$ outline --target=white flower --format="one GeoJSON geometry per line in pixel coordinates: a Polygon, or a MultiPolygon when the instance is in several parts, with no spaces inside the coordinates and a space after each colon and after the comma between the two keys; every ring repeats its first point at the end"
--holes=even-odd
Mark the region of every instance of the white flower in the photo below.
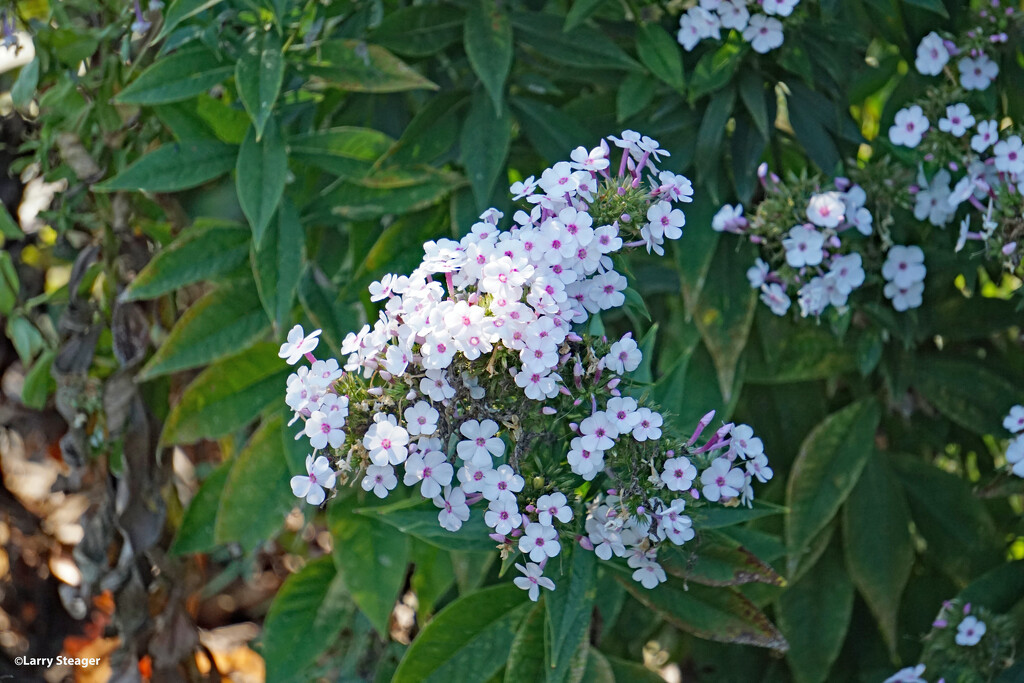
{"type": "Polygon", "coordinates": [[[729,453],[743,459],[749,459],[757,456],[763,454],[764,448],[762,440],[754,435],[753,429],[749,425],[743,424],[733,426],[730,432],[730,436],[729,453]]]}
{"type": "Polygon", "coordinates": [[[1024,434],[1021,434],[1011,441],[1008,446],[1005,456],[1008,464],[1012,465],[1012,473],[1017,476],[1024,477],[1024,434]]]}
{"type": "Polygon", "coordinates": [[[412,486],[421,481],[421,496],[432,499],[441,494],[442,488],[450,484],[453,476],[453,468],[441,451],[432,450],[424,453],[415,453],[409,456],[405,463],[405,474],[403,482],[408,486],[412,486]]]}
{"type": "Polygon", "coordinates": [[[791,301],[782,286],[776,283],[769,283],[771,284],[762,285],[760,299],[768,306],[775,315],[780,316],[785,315],[791,305],[791,301]]]}
{"type": "Polygon", "coordinates": [[[925,664],[917,664],[916,666],[908,667],[902,669],[883,681],[883,683],[928,683],[922,676],[925,670],[925,664]]]}
{"type": "Polygon", "coordinates": [[[362,490],[371,491],[380,498],[386,498],[389,492],[394,489],[397,484],[397,479],[394,473],[394,468],[386,464],[384,465],[371,465],[367,467],[366,475],[361,482],[362,490]]]}
{"type": "Polygon", "coordinates": [[[664,464],[661,479],[669,490],[674,491],[686,491],[690,489],[697,475],[697,471],[688,458],[683,456],[667,459],[664,464]]]}
{"type": "Polygon", "coordinates": [[[620,374],[636,370],[642,359],[642,353],[633,339],[625,336],[610,346],[608,355],[603,358],[602,363],[604,367],[615,373],[620,374]]]}
{"type": "Polygon", "coordinates": [[[555,585],[551,579],[547,578],[542,575],[543,570],[536,563],[527,563],[525,567],[517,563],[515,566],[524,576],[514,578],[513,583],[518,587],[527,591],[531,601],[536,602],[539,597],[540,588],[542,587],[548,590],[554,590],[555,585]]]}
{"type": "Polygon", "coordinates": [[[533,562],[542,562],[547,558],[557,556],[561,549],[558,539],[557,531],[551,526],[538,523],[530,523],[526,525],[524,534],[519,541],[519,550],[528,555],[533,562]]]}
{"type": "Polygon", "coordinates": [[[317,410],[312,413],[305,424],[304,432],[310,439],[311,446],[316,449],[325,449],[329,443],[332,448],[339,448],[345,440],[345,433],[342,429],[346,422],[345,414],[339,411],[334,411],[327,413],[317,410]]]}
{"type": "Polygon", "coordinates": [[[489,500],[506,499],[516,501],[516,494],[524,488],[525,480],[519,475],[507,464],[503,464],[496,469],[486,470],[483,483],[480,489],[485,498],[489,500]]]}
{"type": "Polygon", "coordinates": [[[935,174],[930,183],[926,182],[923,172],[919,173],[918,181],[921,187],[915,198],[914,217],[919,220],[928,219],[931,224],[940,227],[945,225],[952,217],[956,210],[950,206],[949,199],[952,193],[950,186],[951,176],[948,170],[942,169],[935,174]]]}
{"type": "Polygon", "coordinates": [[[755,13],[742,33],[744,39],[749,42],[756,53],[764,54],[782,45],[784,40],[782,23],[775,18],[755,13]]]}
{"type": "Polygon", "coordinates": [[[963,103],[952,104],[946,107],[946,117],[939,119],[938,126],[941,131],[947,132],[956,137],[960,137],[964,135],[968,129],[975,125],[975,118],[971,113],[967,104],[963,103]]]}
{"type": "Polygon", "coordinates": [[[745,484],[744,473],[739,469],[732,468],[729,459],[720,456],[714,460],[708,468],[701,474],[702,492],[704,498],[712,502],[737,497],[745,484]]]}
{"type": "Polygon", "coordinates": [[[631,555],[627,563],[630,567],[635,568],[632,578],[648,589],[652,589],[656,587],[661,583],[667,580],[664,570],[657,562],[654,558],[656,551],[650,551],[646,554],[638,553],[631,555]]]}
{"type": "Polygon", "coordinates": [[[984,151],[998,139],[998,124],[996,120],[980,121],[976,127],[977,133],[971,139],[971,148],[975,151],[979,153],[984,151]]]}
{"type": "Polygon", "coordinates": [[[482,492],[484,483],[487,473],[492,469],[489,463],[481,468],[467,462],[466,466],[462,467],[458,470],[457,476],[461,486],[466,493],[477,493],[482,492]]]}
{"type": "Polygon", "coordinates": [[[985,90],[998,75],[999,71],[998,64],[993,61],[986,55],[982,54],[976,58],[964,57],[959,60],[958,65],[961,86],[966,90],[985,90]]]}
{"type": "Polygon", "coordinates": [[[615,426],[619,434],[625,434],[631,432],[638,423],[641,417],[638,411],[638,403],[634,398],[628,397],[613,397],[608,400],[605,411],[606,416],[615,426]]]}
{"type": "Polygon", "coordinates": [[[464,522],[469,519],[470,511],[466,501],[466,495],[463,489],[459,487],[452,488],[447,486],[444,489],[444,497],[439,496],[433,497],[433,503],[441,509],[438,516],[438,520],[441,527],[452,532],[458,531],[464,522]]]}
{"type": "Polygon", "coordinates": [[[572,164],[574,168],[590,171],[600,171],[608,168],[610,164],[608,157],[608,148],[606,144],[593,148],[588,152],[586,148],[582,146],[578,147],[570,153],[570,157],[574,163],[572,164]]]}
{"type": "Polygon", "coordinates": [[[811,196],[806,211],[807,218],[816,226],[827,228],[836,228],[844,217],[845,207],[838,192],[827,192],[811,196]]]}
{"type": "Polygon", "coordinates": [[[569,522],[573,517],[572,509],[567,504],[567,500],[564,494],[556,491],[554,493],[540,496],[536,503],[538,517],[538,521],[542,524],[552,526],[554,518],[563,523],[569,522]]]}
{"type": "Polygon", "coordinates": [[[885,279],[893,283],[898,287],[905,288],[915,283],[923,281],[926,274],[926,268],[924,264],[924,252],[917,246],[910,246],[894,245],[889,251],[882,268],[882,274],[885,279]]]}
{"type": "Polygon", "coordinates": [[[407,431],[398,425],[395,417],[391,415],[377,414],[375,418],[376,422],[370,426],[362,441],[363,446],[367,449],[371,461],[374,465],[381,466],[389,464],[395,465],[404,462],[408,453],[407,445],[409,440],[407,431]]]}
{"type": "Polygon", "coordinates": [[[813,228],[806,225],[799,225],[792,228],[789,232],[788,237],[783,239],[782,244],[786,251],[786,261],[791,267],[798,268],[806,266],[815,266],[821,263],[824,255],[823,248],[825,236],[813,228]]]}
{"type": "Polygon", "coordinates": [[[1002,424],[1005,429],[1014,434],[1024,432],[1024,405],[1015,405],[1010,410],[1008,414],[1004,419],[1002,424]]]}
{"type": "Polygon", "coordinates": [[[667,539],[677,545],[681,545],[688,541],[693,539],[695,534],[692,528],[692,521],[689,516],[682,514],[686,502],[682,499],[676,499],[668,506],[661,505],[656,511],[656,515],[660,516],[658,528],[658,535],[661,540],[667,539]]]}
{"type": "Polygon", "coordinates": [[[832,262],[829,273],[835,275],[835,284],[839,291],[847,294],[862,285],[865,279],[865,273],[862,266],[862,256],[855,252],[844,256],[835,258],[832,262]]]}
{"type": "Polygon", "coordinates": [[[370,300],[374,302],[382,300],[391,296],[395,285],[400,279],[394,274],[387,274],[379,281],[375,281],[369,285],[370,300]]]}
{"type": "Polygon", "coordinates": [[[747,474],[751,477],[756,477],[761,483],[765,483],[773,477],[773,471],[768,465],[768,461],[767,456],[762,453],[747,461],[745,466],[747,474]]]}
{"type": "Polygon", "coordinates": [[[485,523],[490,527],[494,528],[496,533],[503,535],[509,534],[513,528],[518,528],[523,522],[514,497],[510,498],[500,498],[490,501],[489,507],[484,516],[485,523]]]}
{"type": "Polygon", "coordinates": [[[425,394],[433,401],[440,402],[454,397],[456,391],[448,382],[443,369],[426,369],[425,376],[420,382],[419,388],[421,393],[425,394]]]}
{"type": "Polygon", "coordinates": [[[917,147],[930,125],[928,119],[924,116],[922,108],[918,105],[913,105],[897,112],[894,123],[889,130],[889,139],[893,144],[906,146],[912,148],[917,147]]]}
{"type": "Polygon", "coordinates": [[[641,442],[649,440],[657,440],[661,438],[662,434],[663,417],[660,413],[653,411],[646,407],[642,407],[637,410],[638,420],[632,431],[632,435],[636,441],[641,442]]]}
{"type": "Polygon", "coordinates": [[[993,149],[995,157],[995,167],[999,171],[1011,174],[1020,174],[1024,173],[1024,144],[1019,136],[1013,135],[1006,140],[996,143],[993,149]]]}
{"type": "Polygon", "coordinates": [[[932,31],[923,38],[917,49],[915,66],[920,74],[933,76],[939,74],[947,63],[950,55],[942,39],[936,32],[932,31]]]}
{"type": "Polygon", "coordinates": [[[986,632],[987,628],[986,624],[973,616],[966,616],[958,627],[955,641],[958,645],[968,647],[978,644],[986,632]]]}
{"type": "Polygon", "coordinates": [[[723,0],[718,10],[718,14],[723,28],[743,31],[747,26],[750,15],[746,7],[745,0],[723,0]]]}
{"type": "Polygon", "coordinates": [[[314,460],[313,455],[307,455],[306,462],[307,476],[297,475],[290,480],[291,489],[294,495],[300,498],[305,498],[308,504],[318,506],[323,503],[326,497],[325,489],[330,489],[334,487],[336,480],[336,473],[332,470],[330,462],[326,456],[319,456],[314,460]]]}
{"type": "Polygon", "coordinates": [[[580,423],[579,430],[582,437],[582,444],[584,448],[593,451],[605,451],[613,446],[615,437],[619,434],[616,426],[611,422],[603,411],[596,411],[580,423]]]}
{"type": "Polygon", "coordinates": [[[900,287],[893,282],[889,282],[884,287],[883,292],[886,297],[891,300],[895,310],[901,312],[921,306],[923,300],[924,282],[915,282],[906,287],[900,287]]]}
{"type": "Polygon", "coordinates": [[[436,424],[439,417],[438,411],[431,406],[428,402],[420,400],[412,406],[406,409],[404,415],[408,433],[413,436],[420,435],[428,435],[433,434],[436,430],[436,424]]]}
{"type": "Polygon", "coordinates": [[[764,285],[767,280],[770,269],[769,265],[761,258],[757,258],[754,265],[747,270],[746,275],[752,288],[756,289],[764,285]]]}
{"type": "Polygon", "coordinates": [[[591,482],[604,467],[604,451],[591,450],[584,447],[582,438],[577,437],[571,440],[570,450],[567,454],[566,458],[572,472],[591,482]]]}
{"type": "Polygon", "coordinates": [[[743,216],[744,209],[742,204],[731,205],[725,204],[718,211],[712,219],[712,228],[717,232],[723,232],[727,231],[734,232],[738,231],[748,225],[748,221],[743,216]]]}
{"type": "Polygon", "coordinates": [[[646,214],[652,234],[672,240],[679,239],[682,235],[682,228],[685,224],[685,216],[681,210],[672,208],[671,203],[664,201],[659,201],[650,206],[646,214]]]}
{"type": "Polygon", "coordinates": [[[321,330],[316,330],[306,336],[301,325],[295,325],[289,332],[287,336],[287,342],[280,346],[279,357],[285,359],[288,364],[293,365],[301,359],[305,354],[310,353],[317,347],[321,330]]]}
{"type": "Polygon", "coordinates": [[[790,16],[794,8],[799,4],[800,0],[763,0],[763,10],[766,14],[786,17],[790,16]]]}
{"type": "Polygon", "coordinates": [[[496,422],[486,418],[483,422],[475,420],[466,420],[460,427],[460,431],[466,439],[459,442],[457,446],[457,452],[460,458],[475,465],[480,466],[490,465],[492,456],[499,457],[504,453],[505,445],[503,441],[497,437],[498,427],[496,422]]]}

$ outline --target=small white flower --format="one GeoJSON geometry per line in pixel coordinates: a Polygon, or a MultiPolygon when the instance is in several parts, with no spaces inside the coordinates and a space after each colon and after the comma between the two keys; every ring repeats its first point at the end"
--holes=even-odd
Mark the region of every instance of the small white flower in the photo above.
{"type": "Polygon", "coordinates": [[[511,533],[512,529],[517,528],[521,525],[522,521],[515,498],[506,498],[502,497],[491,501],[484,517],[485,523],[490,527],[494,528],[496,533],[503,535],[511,533]]]}
{"type": "Polygon", "coordinates": [[[518,547],[523,553],[528,555],[533,562],[542,562],[547,558],[557,556],[561,549],[558,539],[557,531],[551,526],[538,523],[530,523],[526,525],[524,535],[520,538],[518,547]]]}
{"type": "Polygon", "coordinates": [[[900,313],[910,309],[920,307],[923,301],[924,282],[915,282],[906,287],[900,287],[893,282],[889,282],[883,287],[883,292],[886,297],[892,301],[893,308],[900,313]]]}
{"type": "Polygon", "coordinates": [[[994,145],[993,151],[995,158],[995,166],[998,171],[1011,174],[1020,174],[1024,173],[1024,143],[1019,136],[1013,135],[1006,140],[1000,141],[994,145]]]}
{"type": "Polygon", "coordinates": [[[919,145],[924,134],[928,129],[930,125],[928,120],[924,115],[922,108],[918,105],[913,105],[897,112],[894,123],[889,130],[889,139],[894,144],[915,148],[919,145]]]}
{"type": "Polygon", "coordinates": [[[836,228],[844,217],[845,207],[838,192],[827,192],[814,195],[810,199],[806,211],[807,218],[816,226],[827,228],[836,228]]]}
{"type": "Polygon", "coordinates": [[[926,274],[926,268],[924,264],[924,254],[919,246],[911,246],[895,245],[888,251],[886,260],[883,264],[882,275],[888,281],[894,283],[897,287],[905,288],[915,283],[923,281],[926,274]]]}
{"type": "Polygon", "coordinates": [[[701,474],[702,492],[704,498],[712,502],[737,497],[744,487],[745,481],[744,473],[740,470],[732,467],[728,458],[720,457],[714,460],[708,468],[701,474]]]}
{"type": "Polygon", "coordinates": [[[818,265],[822,262],[824,254],[823,249],[825,239],[824,235],[808,225],[799,225],[792,228],[782,243],[786,251],[786,261],[791,267],[799,268],[818,265]]]}
{"type": "Polygon", "coordinates": [[[631,577],[649,590],[655,588],[661,583],[666,581],[667,577],[663,569],[654,558],[656,554],[653,550],[645,554],[638,551],[629,557],[627,565],[635,569],[631,577]]]}
{"type": "Polygon", "coordinates": [[[418,452],[409,456],[405,462],[405,474],[403,482],[408,486],[412,486],[421,481],[421,495],[425,498],[433,499],[441,493],[442,489],[450,484],[453,476],[453,468],[442,451],[432,450],[422,454],[418,452]]]}
{"type": "Polygon", "coordinates": [[[730,436],[729,453],[742,459],[748,459],[756,457],[764,453],[764,448],[762,440],[754,435],[753,429],[749,425],[743,424],[733,426],[730,432],[730,436]]]}
{"type": "Polygon", "coordinates": [[[990,146],[998,140],[998,123],[994,120],[980,121],[976,127],[977,133],[971,139],[971,148],[978,153],[984,152],[990,146]]]}
{"type": "Polygon", "coordinates": [[[712,228],[717,232],[737,232],[748,225],[748,221],[743,215],[744,207],[740,204],[732,205],[724,204],[718,211],[712,219],[712,228]]]}
{"type": "Polygon", "coordinates": [[[952,104],[946,107],[946,117],[940,119],[938,123],[939,129],[944,132],[947,132],[956,137],[961,137],[966,133],[967,129],[972,128],[975,124],[975,118],[971,113],[967,104],[963,103],[952,104]]]}
{"type": "Polygon", "coordinates": [[[746,471],[749,476],[757,478],[761,483],[765,483],[773,477],[773,470],[768,465],[768,461],[767,456],[762,453],[747,461],[746,466],[746,471]]]}
{"type": "Polygon", "coordinates": [[[485,471],[484,479],[480,489],[485,498],[489,500],[505,499],[515,501],[515,494],[523,489],[525,480],[519,475],[507,464],[502,464],[498,468],[485,471]]]}
{"type": "Polygon", "coordinates": [[[397,478],[394,473],[394,468],[387,464],[383,465],[368,465],[366,474],[361,482],[362,490],[371,491],[379,498],[386,498],[389,492],[395,488],[397,484],[397,478]]]}
{"type": "Polygon", "coordinates": [[[865,273],[862,266],[862,256],[858,253],[853,253],[833,259],[829,273],[834,274],[836,287],[842,292],[848,294],[853,290],[861,286],[865,279],[865,273]]]}
{"type": "Polygon", "coordinates": [[[925,670],[925,664],[917,664],[916,666],[908,667],[902,669],[883,681],[883,683],[928,683],[922,676],[925,670]]]}
{"type": "Polygon", "coordinates": [[[287,342],[281,345],[279,352],[279,357],[285,359],[288,364],[293,365],[301,359],[305,354],[310,353],[317,347],[321,330],[316,330],[306,336],[301,325],[295,325],[289,332],[287,338],[287,342]]]}
{"type": "Polygon", "coordinates": [[[466,439],[461,441],[457,444],[457,452],[460,458],[477,466],[490,466],[493,457],[499,457],[504,453],[505,445],[503,441],[497,437],[498,427],[496,422],[489,419],[481,421],[475,420],[466,420],[460,427],[460,431],[466,439]]]}
{"type": "Polygon", "coordinates": [[[766,14],[787,17],[791,15],[795,7],[799,4],[800,0],[763,0],[763,4],[762,9],[766,14]]]}
{"type": "Polygon", "coordinates": [[[305,423],[304,433],[310,438],[311,445],[316,449],[325,449],[329,443],[332,448],[339,448],[345,440],[345,433],[342,428],[346,422],[345,414],[339,411],[334,411],[327,413],[317,410],[312,413],[305,423]]]}
{"type": "Polygon", "coordinates": [[[297,475],[290,480],[291,489],[294,495],[300,498],[305,498],[308,504],[318,506],[323,503],[326,497],[325,489],[330,489],[334,487],[336,480],[336,474],[331,467],[330,462],[325,456],[319,456],[314,460],[313,455],[307,455],[306,462],[307,476],[297,475]]]}
{"type": "Polygon", "coordinates": [[[982,54],[976,58],[964,57],[959,60],[958,65],[961,86],[966,90],[985,90],[998,75],[1000,66],[986,55],[982,54]]]}
{"type": "Polygon", "coordinates": [[[371,461],[375,465],[381,466],[389,464],[396,465],[405,461],[408,453],[407,445],[409,440],[408,432],[398,425],[394,415],[377,414],[374,424],[370,426],[362,441],[363,446],[367,449],[371,461]]]}
{"type": "Polygon", "coordinates": [[[747,27],[750,16],[750,14],[746,7],[745,0],[723,0],[718,10],[718,14],[723,28],[730,29],[734,29],[741,32],[747,27]]]}
{"type": "Polygon", "coordinates": [[[1008,414],[1003,421],[1003,427],[1014,434],[1024,432],[1024,405],[1015,405],[1010,410],[1008,414]]]}
{"type": "Polygon", "coordinates": [[[658,535],[661,540],[667,539],[678,546],[694,538],[695,534],[692,528],[692,521],[689,516],[682,514],[685,508],[685,501],[681,499],[674,499],[669,506],[660,506],[656,513],[660,518],[658,528],[658,535]]]}
{"type": "Polygon", "coordinates": [[[624,337],[610,346],[608,355],[604,357],[602,364],[608,369],[617,374],[636,370],[642,359],[642,353],[633,339],[629,337],[624,337]]]}
{"type": "Polygon", "coordinates": [[[420,400],[414,405],[406,409],[404,414],[408,433],[413,436],[420,435],[428,435],[433,434],[436,430],[436,424],[439,417],[438,411],[425,401],[420,400]]]}
{"type": "Polygon", "coordinates": [[[973,616],[966,616],[958,627],[955,641],[959,646],[970,647],[978,644],[986,632],[987,628],[986,624],[973,616]]]}
{"type": "Polygon", "coordinates": [[[524,566],[517,563],[515,566],[525,576],[515,578],[513,582],[516,586],[528,592],[528,596],[532,602],[536,602],[539,597],[540,588],[544,588],[548,590],[554,590],[555,586],[554,582],[550,579],[543,576],[543,571],[538,564],[530,562],[524,566]]]}
{"type": "Polygon", "coordinates": [[[1024,477],[1024,434],[1020,434],[1014,439],[1010,441],[1005,456],[1008,464],[1012,465],[1012,473],[1017,476],[1024,477]]]}
{"type": "Polygon", "coordinates": [[[485,479],[488,471],[492,469],[490,464],[480,468],[467,462],[466,466],[462,467],[458,470],[457,476],[461,486],[466,493],[478,493],[482,492],[485,479]]]}
{"type": "Polygon", "coordinates": [[[923,38],[917,49],[915,62],[915,66],[919,73],[932,76],[940,74],[950,57],[949,52],[942,39],[936,32],[932,31],[923,38]]]}
{"type": "Polygon", "coordinates": [[[433,498],[434,504],[441,509],[438,516],[439,523],[442,528],[452,532],[458,531],[464,522],[469,519],[470,511],[466,501],[466,495],[462,488],[458,487],[453,488],[446,486],[444,490],[444,497],[438,496],[433,498]]]}
{"type": "Polygon", "coordinates": [[[690,489],[697,476],[697,471],[688,458],[683,456],[667,459],[664,464],[661,478],[669,490],[674,491],[686,491],[690,489]]]}
{"type": "Polygon", "coordinates": [[[750,43],[755,52],[764,54],[782,45],[784,40],[782,23],[777,19],[759,13],[751,17],[747,26],[742,32],[743,38],[750,43]]]}
{"type": "Polygon", "coordinates": [[[554,518],[563,523],[569,522],[573,517],[572,509],[567,504],[567,500],[564,494],[557,492],[541,496],[537,500],[536,505],[539,523],[546,525],[552,525],[554,518]]]}
{"type": "Polygon", "coordinates": [[[643,442],[649,440],[657,440],[661,438],[662,434],[661,426],[663,425],[663,418],[661,414],[644,407],[637,409],[638,420],[632,431],[632,435],[636,441],[643,442]]]}
{"type": "Polygon", "coordinates": [[[768,306],[775,315],[780,316],[785,315],[789,309],[792,302],[781,285],[777,283],[771,283],[762,285],[760,299],[768,306]]]}
{"type": "Polygon", "coordinates": [[[766,283],[770,268],[768,264],[760,258],[757,258],[754,265],[747,270],[746,275],[752,288],[757,289],[766,283]]]}

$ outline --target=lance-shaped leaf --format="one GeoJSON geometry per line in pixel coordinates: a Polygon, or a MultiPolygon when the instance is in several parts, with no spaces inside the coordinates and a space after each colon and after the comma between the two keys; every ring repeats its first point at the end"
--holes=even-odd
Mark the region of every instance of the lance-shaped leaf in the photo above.
{"type": "Polygon", "coordinates": [[[318,60],[314,66],[306,66],[299,69],[313,76],[312,85],[337,87],[343,90],[359,92],[387,93],[421,89],[437,90],[438,86],[420,74],[383,47],[358,40],[347,39],[327,42],[321,46],[318,60]]]}
{"type": "Polygon", "coordinates": [[[179,101],[196,96],[223,82],[234,70],[232,65],[221,61],[219,56],[205,47],[197,47],[177,52],[158,60],[116,96],[115,101],[124,104],[153,105],[179,101]]]}
{"type": "Polygon", "coordinates": [[[432,545],[448,550],[457,551],[493,551],[497,545],[488,536],[490,530],[483,521],[482,513],[478,510],[473,510],[470,517],[457,532],[450,532],[440,527],[438,521],[438,509],[430,502],[414,498],[388,505],[362,508],[356,510],[357,514],[369,516],[432,545]]]}
{"type": "Polygon", "coordinates": [[[921,356],[915,364],[913,379],[915,387],[945,416],[965,428],[980,434],[1003,434],[1001,419],[1013,405],[1020,402],[1020,386],[1010,378],[984,363],[975,359],[951,358],[940,355],[921,356]]]}
{"type": "Polygon", "coordinates": [[[336,176],[347,178],[360,178],[369,173],[375,162],[394,144],[394,140],[385,134],[374,129],[348,126],[343,126],[290,137],[288,141],[289,156],[299,162],[311,164],[336,176]]]}
{"type": "Polygon", "coordinates": [[[257,140],[261,139],[263,132],[272,112],[281,88],[284,72],[284,61],[280,36],[274,31],[266,31],[246,44],[244,51],[236,65],[235,76],[240,97],[255,127],[257,140]]]}
{"type": "Polygon", "coordinates": [[[302,271],[305,237],[304,230],[293,204],[285,198],[261,243],[252,247],[251,262],[259,297],[268,316],[279,335],[287,325],[295,299],[302,271]]]}
{"type": "Polygon", "coordinates": [[[787,583],[774,569],[741,543],[725,534],[706,530],[701,536],[699,544],[694,546],[692,550],[688,549],[689,544],[679,547],[674,547],[664,554],[662,562],[665,571],[679,577],[710,586],[738,585],[757,582],[783,587],[787,583]]]}
{"type": "Polygon", "coordinates": [[[221,176],[234,167],[238,151],[236,146],[206,139],[167,143],[140,158],[113,178],[92,187],[97,191],[115,191],[124,190],[148,192],[174,192],[195,187],[221,176]]]}
{"type": "Polygon", "coordinates": [[[512,126],[511,114],[503,107],[501,117],[496,117],[485,97],[481,93],[472,100],[468,115],[462,130],[461,143],[461,159],[471,185],[476,202],[478,211],[483,211],[488,207],[498,179],[504,169],[511,142],[512,126]]]}
{"type": "Polygon", "coordinates": [[[255,127],[251,128],[243,141],[238,154],[236,170],[237,193],[241,207],[253,230],[253,243],[259,245],[283,195],[288,170],[286,146],[278,126],[272,118],[267,124],[263,137],[258,142],[255,127]]]}
{"type": "Polygon", "coordinates": [[[490,114],[508,118],[503,105],[504,85],[511,67],[513,54],[513,35],[511,23],[507,14],[499,3],[488,0],[474,0],[470,5],[465,21],[463,38],[467,56],[472,67],[481,80],[493,103],[494,111],[490,114]]]}
{"type": "Polygon", "coordinates": [[[592,553],[575,546],[571,553],[571,560],[562,576],[555,579],[556,590],[545,594],[546,613],[547,653],[547,681],[563,681],[568,674],[574,653],[588,632],[597,589],[597,557],[592,553]]]}

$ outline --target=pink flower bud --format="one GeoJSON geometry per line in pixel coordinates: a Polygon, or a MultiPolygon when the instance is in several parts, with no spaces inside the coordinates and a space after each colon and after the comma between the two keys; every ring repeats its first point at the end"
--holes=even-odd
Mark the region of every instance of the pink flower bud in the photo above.
{"type": "Polygon", "coordinates": [[[541,410],[541,414],[549,416],[557,414],[557,410],[553,407],[549,406],[544,406],[541,410]]]}
{"type": "Polygon", "coordinates": [[[593,544],[588,537],[584,537],[580,536],[578,540],[579,545],[586,550],[591,551],[595,550],[593,544]]]}
{"type": "Polygon", "coordinates": [[[932,624],[933,627],[942,629],[946,627],[949,623],[944,619],[936,619],[932,624]]]}
{"type": "Polygon", "coordinates": [[[498,543],[506,543],[506,538],[503,534],[492,533],[488,535],[491,539],[498,543]]]}

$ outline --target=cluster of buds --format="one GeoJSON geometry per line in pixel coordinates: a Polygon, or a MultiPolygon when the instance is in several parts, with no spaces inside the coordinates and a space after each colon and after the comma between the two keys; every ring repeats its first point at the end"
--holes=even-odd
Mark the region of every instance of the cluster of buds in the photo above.
{"type": "Polygon", "coordinates": [[[384,302],[377,321],[346,337],[340,350],[346,361],[315,359],[318,331],[307,336],[297,325],[279,354],[289,362],[311,361],[289,377],[286,399],[313,450],[307,461],[308,474],[291,480],[294,494],[318,505],[335,486],[358,482],[363,489],[385,499],[401,480],[437,507],[439,526],[458,534],[477,507],[504,559],[523,553],[517,584],[537,600],[540,589],[554,586],[542,573],[548,559],[559,554],[563,542],[576,543],[603,558],[625,557],[640,583],[651,588],[666,579],[656,555],[662,542],[681,544],[693,538],[692,519],[684,512],[707,505],[753,504],[752,480],[767,481],[772,475],[761,442],[747,425],[725,424],[699,443],[715,414],[707,414],[688,438],[675,436],[660,413],[645,405],[645,387],[628,379],[644,358],[630,332],[614,341],[584,333],[592,315],[623,305],[628,280],[614,269],[613,255],[628,247],[663,253],[665,241],[681,238],[685,215],[672,204],[693,200],[689,179],[655,167],[667,153],[650,137],[629,131],[607,140],[623,151],[613,174],[609,143],[573,151],[571,158],[511,186],[513,196],[524,203],[507,231],[497,227],[504,215],[490,208],[462,239],[425,243],[422,263],[409,275],[388,275],[370,285],[371,300],[384,302]]]}

